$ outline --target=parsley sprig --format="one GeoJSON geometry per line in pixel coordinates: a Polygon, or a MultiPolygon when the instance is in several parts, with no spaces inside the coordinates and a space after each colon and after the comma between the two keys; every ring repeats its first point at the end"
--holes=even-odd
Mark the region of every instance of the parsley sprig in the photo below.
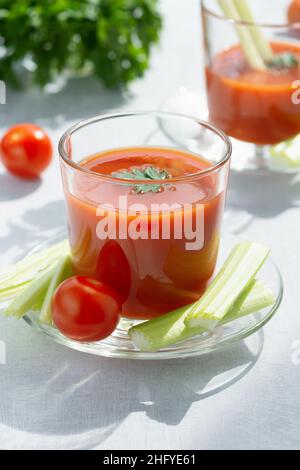
{"type": "Polygon", "coordinates": [[[272,69],[276,69],[280,70],[283,69],[287,69],[296,67],[299,63],[299,58],[294,54],[290,52],[286,52],[279,54],[275,55],[273,59],[268,63],[268,67],[272,69]]]}
{"type": "MultiPolygon", "coordinates": [[[[156,181],[161,180],[163,181],[171,178],[171,176],[166,170],[155,167],[151,165],[148,165],[141,168],[136,167],[112,173],[112,176],[116,178],[135,180],[143,180],[156,181]]],[[[137,184],[133,186],[133,192],[139,194],[150,193],[148,192],[158,193],[162,191],[165,185],[154,183],[156,184],[137,184]]]]}
{"type": "Polygon", "coordinates": [[[152,45],[158,41],[162,23],[161,15],[158,10],[158,0],[0,0],[0,79],[13,86],[20,87],[24,84],[24,71],[20,65],[30,64],[31,75],[33,82],[41,86],[53,81],[63,72],[78,72],[86,69],[90,70],[109,87],[123,86],[143,75],[148,66],[152,45]]]}

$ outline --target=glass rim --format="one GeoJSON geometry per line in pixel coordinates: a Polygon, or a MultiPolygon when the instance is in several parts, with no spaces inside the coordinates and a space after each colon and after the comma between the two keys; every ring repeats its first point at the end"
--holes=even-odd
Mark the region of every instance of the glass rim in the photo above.
{"type": "MultiPolygon", "coordinates": [[[[213,173],[221,168],[230,160],[232,153],[232,144],[229,138],[225,133],[206,121],[201,120],[195,117],[182,114],[160,111],[137,111],[131,110],[127,112],[123,111],[99,115],[80,121],[69,128],[62,136],[59,141],[58,146],[59,155],[66,165],[79,172],[99,178],[106,181],[121,184],[136,184],[138,180],[121,178],[99,173],[82,166],[70,158],[66,150],[65,145],[73,134],[87,126],[100,122],[114,119],[138,116],[150,116],[158,118],[179,118],[195,122],[204,128],[209,130],[216,135],[223,141],[225,148],[222,156],[219,162],[209,167],[191,174],[183,175],[167,179],[167,184],[193,180],[199,177],[213,173]]],[[[140,184],[146,185],[161,184],[163,180],[152,180],[146,179],[144,180],[139,180],[140,184]]]]}
{"type": "Polygon", "coordinates": [[[212,9],[206,6],[208,0],[201,0],[202,9],[204,13],[218,19],[235,25],[246,26],[256,26],[264,28],[277,29],[300,29],[300,22],[295,22],[275,23],[271,23],[259,22],[255,21],[253,22],[241,20],[237,20],[232,18],[228,18],[222,14],[212,11],[212,9]]]}

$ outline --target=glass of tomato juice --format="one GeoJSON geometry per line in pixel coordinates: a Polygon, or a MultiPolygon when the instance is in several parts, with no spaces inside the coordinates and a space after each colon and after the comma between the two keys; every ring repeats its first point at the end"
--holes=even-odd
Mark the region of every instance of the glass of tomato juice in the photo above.
{"type": "Polygon", "coordinates": [[[74,269],[76,274],[92,277],[110,285],[118,292],[123,304],[122,317],[137,319],[150,319],[195,301],[200,297],[213,275],[218,253],[231,153],[231,144],[226,135],[210,124],[181,115],[159,112],[129,112],[124,114],[103,115],[79,123],[66,132],[60,141],[59,148],[63,183],[66,200],[69,238],[74,269]],[[176,138],[168,138],[166,130],[176,138]]]}
{"type": "Polygon", "coordinates": [[[273,167],[268,146],[280,143],[297,135],[300,131],[300,102],[299,98],[300,58],[300,23],[291,22],[290,8],[291,0],[277,0],[273,3],[268,0],[252,0],[248,2],[256,22],[238,21],[226,18],[221,10],[217,0],[202,0],[202,17],[206,57],[206,75],[209,116],[209,121],[221,129],[234,139],[234,156],[233,167],[238,169],[264,167],[273,167]],[[254,29],[265,37],[275,55],[285,55],[288,65],[268,64],[265,70],[258,70],[251,67],[239,42],[237,32],[250,32],[254,29]],[[298,60],[290,62],[288,58],[292,55],[298,60]]]}

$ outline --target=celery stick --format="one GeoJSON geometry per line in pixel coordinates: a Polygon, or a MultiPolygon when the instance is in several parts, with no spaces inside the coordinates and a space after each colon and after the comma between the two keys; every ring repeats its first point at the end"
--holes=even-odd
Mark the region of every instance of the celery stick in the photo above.
{"type": "MultiPolygon", "coordinates": [[[[185,319],[191,310],[194,304],[184,307],[152,320],[145,322],[133,327],[129,330],[129,334],[133,342],[138,349],[144,351],[157,351],[173,344],[201,334],[208,330],[201,327],[193,328],[185,324],[185,319]]],[[[232,307],[229,313],[222,319],[221,324],[225,324],[236,320],[245,316],[263,309],[275,303],[275,299],[271,290],[260,281],[252,281],[248,288],[242,293],[232,307]]]]}
{"type": "Polygon", "coordinates": [[[45,293],[47,292],[44,292],[43,295],[39,296],[36,300],[36,301],[33,306],[32,306],[30,310],[36,314],[38,314],[39,316],[43,303],[44,303],[45,293]]]}
{"type": "Polygon", "coordinates": [[[48,287],[53,276],[55,272],[54,267],[43,274],[29,284],[29,285],[21,294],[17,296],[7,308],[4,312],[4,316],[13,316],[17,318],[21,318],[23,316],[36,305],[37,299],[46,294],[48,287]]]}
{"type": "Polygon", "coordinates": [[[264,36],[262,29],[254,24],[255,22],[253,15],[247,0],[234,0],[234,3],[242,21],[248,22],[253,24],[249,26],[249,30],[251,34],[257,49],[262,59],[267,62],[271,62],[274,58],[274,54],[271,46],[268,40],[264,36]]]}
{"type": "Polygon", "coordinates": [[[225,324],[236,320],[249,314],[257,312],[274,304],[276,300],[274,295],[271,289],[259,280],[253,280],[237,299],[227,315],[221,320],[220,324],[225,324]]]}
{"type": "Polygon", "coordinates": [[[300,135],[297,135],[296,137],[280,143],[270,147],[270,154],[273,159],[277,163],[282,167],[289,168],[300,168],[300,135]]]}
{"type": "Polygon", "coordinates": [[[25,259],[8,267],[1,272],[0,277],[0,300],[3,300],[14,297],[26,289],[31,282],[41,273],[49,270],[54,267],[60,258],[69,252],[68,240],[64,240],[64,241],[52,246],[25,259]]]}
{"type": "Polygon", "coordinates": [[[6,280],[9,280],[10,278],[21,277],[21,275],[29,271],[37,269],[39,270],[41,266],[46,265],[46,266],[53,261],[54,258],[58,258],[62,252],[68,252],[69,250],[68,243],[67,239],[44,250],[35,253],[29,257],[25,258],[24,259],[1,270],[0,280],[1,284],[6,280]]]}
{"type": "Polygon", "coordinates": [[[239,296],[244,290],[253,280],[268,256],[270,251],[266,246],[256,243],[251,243],[245,242],[239,244],[234,248],[221,269],[202,297],[194,306],[185,320],[192,327],[202,326],[212,330],[217,323],[223,319],[239,296]]]}
{"type": "Polygon", "coordinates": [[[67,255],[59,262],[56,268],[53,276],[48,287],[40,313],[39,320],[42,323],[52,324],[52,319],[51,304],[54,293],[56,289],[59,285],[63,281],[72,275],[72,268],[71,259],[69,255],[67,255]]]}
{"type": "MultiPolygon", "coordinates": [[[[242,49],[244,50],[245,55],[248,62],[251,67],[257,70],[266,70],[266,66],[256,47],[255,43],[247,26],[236,24],[236,31],[240,41],[242,49]]],[[[239,21],[241,20],[241,18],[233,0],[218,0],[219,5],[227,18],[239,21]]]]}

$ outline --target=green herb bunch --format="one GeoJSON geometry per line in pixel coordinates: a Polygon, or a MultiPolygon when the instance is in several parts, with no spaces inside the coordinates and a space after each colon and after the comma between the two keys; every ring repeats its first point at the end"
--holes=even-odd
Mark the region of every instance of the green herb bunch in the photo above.
{"type": "Polygon", "coordinates": [[[80,71],[87,67],[109,87],[124,86],[136,78],[141,77],[149,65],[150,47],[158,41],[162,20],[157,8],[158,0],[0,0],[0,79],[13,86],[18,87],[23,86],[20,71],[20,64],[25,61],[31,64],[33,81],[41,87],[52,81],[61,73],[67,70],[73,72],[80,71]]]}

